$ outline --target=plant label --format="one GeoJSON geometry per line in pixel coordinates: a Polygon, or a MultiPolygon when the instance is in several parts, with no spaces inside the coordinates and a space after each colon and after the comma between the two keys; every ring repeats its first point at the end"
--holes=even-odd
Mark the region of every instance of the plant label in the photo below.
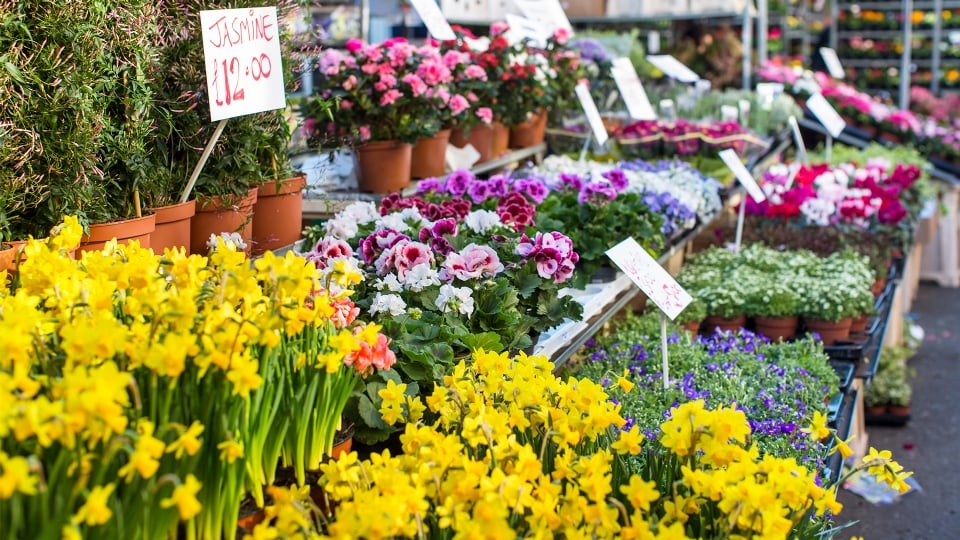
{"type": "Polygon", "coordinates": [[[572,36],[573,32],[573,28],[566,14],[558,0],[513,0],[513,2],[520,11],[525,17],[538,23],[551,35],[559,29],[567,30],[572,36]]]}
{"type": "Polygon", "coordinates": [[[632,238],[628,238],[607,251],[607,255],[641,290],[654,303],[672,320],[687,307],[693,299],[650,254],[632,238]]]}
{"type": "Polygon", "coordinates": [[[579,83],[576,88],[576,94],[590,126],[597,144],[602,145],[606,143],[609,137],[600,115],[597,107],[590,93],[589,87],[584,83],[579,83]]]}
{"type": "Polygon", "coordinates": [[[661,37],[659,32],[655,30],[651,30],[647,36],[647,51],[651,54],[658,54],[660,51],[660,45],[661,37]]]}
{"type": "Polygon", "coordinates": [[[822,125],[826,128],[827,132],[834,138],[838,137],[843,131],[846,126],[845,122],[821,93],[817,93],[810,96],[807,100],[806,104],[808,108],[822,125]]]}
{"type": "Polygon", "coordinates": [[[845,72],[836,51],[832,48],[828,47],[820,47],[819,53],[826,66],[830,76],[836,79],[845,79],[845,72]]]}
{"type": "Polygon", "coordinates": [[[455,40],[456,36],[446,17],[442,12],[438,4],[433,0],[409,0],[410,3],[417,12],[429,32],[431,36],[441,41],[455,40]]]}
{"type": "Polygon", "coordinates": [[[208,10],[200,12],[207,84],[209,97],[211,120],[215,121],[286,107],[276,6],[240,9],[208,10]]]}
{"type": "Polygon", "coordinates": [[[629,58],[622,57],[614,60],[611,73],[623,98],[630,116],[637,120],[655,120],[656,116],[642,83],[632,63],[629,58]]]}
{"type": "Polygon", "coordinates": [[[668,77],[684,83],[694,83],[701,78],[688,67],[671,55],[649,55],[645,58],[668,77]]]}
{"type": "Polygon", "coordinates": [[[546,41],[549,35],[538,22],[511,13],[505,15],[509,28],[506,37],[510,44],[516,44],[528,39],[534,46],[543,47],[546,45],[546,41]]]}
{"type": "Polygon", "coordinates": [[[799,125],[795,116],[791,115],[788,120],[792,133],[798,156],[801,162],[805,164],[808,162],[807,153],[799,125]]]}
{"type": "Polygon", "coordinates": [[[763,202],[766,198],[764,193],[750,172],[749,172],[734,149],[727,149],[720,152],[719,156],[744,187],[753,200],[758,203],[763,202]]]}

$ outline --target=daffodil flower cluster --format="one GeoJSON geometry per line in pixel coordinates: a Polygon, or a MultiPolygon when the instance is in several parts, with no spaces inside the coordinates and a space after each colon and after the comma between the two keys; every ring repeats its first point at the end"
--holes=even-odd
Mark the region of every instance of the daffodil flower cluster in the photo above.
{"type": "Polygon", "coordinates": [[[354,321],[359,310],[349,301],[349,287],[361,279],[358,270],[341,264],[322,275],[314,264],[293,254],[251,260],[221,238],[210,259],[173,250],[159,256],[135,243],[123,246],[111,241],[101,252],[86,252],[78,262],[66,255],[79,241],[82,230],[75,218],[68,218],[48,242],[30,241],[14,281],[0,289],[0,478],[0,538],[87,537],[96,534],[105,538],[167,538],[181,526],[192,539],[233,536],[241,498],[248,492],[262,502],[262,486],[271,484],[280,457],[301,476],[304,469],[315,468],[329,451],[346,401],[360,377],[377,369],[388,369],[396,360],[378,326],[354,321]]]}
{"type": "MultiPolygon", "coordinates": [[[[804,534],[812,517],[841,511],[832,489],[820,486],[815,474],[791,458],[761,457],[750,439],[750,426],[743,412],[729,406],[708,411],[701,399],[674,407],[661,427],[660,448],[651,455],[636,427],[623,430],[625,422],[600,385],[574,378],[564,381],[552,375],[553,365],[543,357],[475,352],[471,363],[461,362],[417,409],[398,384],[381,390],[384,412],[407,420],[400,456],[385,451],[361,462],[355,452],[323,465],[320,483],[333,510],[321,526],[329,537],[510,538],[814,538],[816,533],[804,534]],[[631,476],[626,472],[624,456],[648,453],[646,468],[631,476]]],[[[619,377],[618,384],[626,393],[634,390],[629,380],[619,377]]]]}

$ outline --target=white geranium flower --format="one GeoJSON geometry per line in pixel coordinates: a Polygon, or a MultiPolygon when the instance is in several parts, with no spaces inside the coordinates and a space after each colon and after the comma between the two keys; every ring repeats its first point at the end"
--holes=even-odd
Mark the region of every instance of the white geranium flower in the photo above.
{"type": "Polygon", "coordinates": [[[389,294],[377,293],[373,299],[369,311],[371,315],[375,315],[379,313],[387,313],[393,316],[398,316],[404,313],[407,306],[400,296],[393,294],[389,294]]]}
{"type": "Polygon", "coordinates": [[[471,316],[474,310],[474,300],[472,297],[472,290],[468,287],[455,287],[449,284],[445,284],[441,286],[436,302],[443,312],[450,310],[458,312],[468,317],[471,316]]]}
{"type": "Polygon", "coordinates": [[[389,273],[382,278],[375,281],[374,285],[377,290],[384,291],[384,290],[395,293],[403,291],[403,286],[398,279],[397,274],[389,273]]]}
{"type": "Polygon", "coordinates": [[[415,292],[420,292],[424,289],[431,286],[440,285],[441,281],[439,277],[439,273],[427,264],[418,264],[409,270],[406,275],[404,284],[408,290],[415,292]]]}
{"type": "Polygon", "coordinates": [[[380,218],[380,215],[376,205],[374,203],[361,201],[352,204],[340,212],[338,216],[346,219],[350,219],[360,225],[373,222],[380,218]]]}
{"type": "Polygon", "coordinates": [[[336,217],[330,220],[325,224],[325,228],[327,235],[343,241],[349,240],[358,234],[359,230],[357,222],[351,218],[347,217],[336,217]]]}
{"type": "Polygon", "coordinates": [[[482,234],[495,227],[503,225],[497,213],[489,210],[476,210],[469,213],[466,217],[464,223],[469,229],[475,233],[482,234]]]}
{"type": "Polygon", "coordinates": [[[225,246],[228,247],[233,246],[237,252],[246,249],[247,245],[240,234],[236,232],[224,232],[219,235],[211,234],[209,240],[208,238],[207,246],[212,253],[217,250],[219,244],[218,240],[222,240],[225,246]]]}
{"type": "Polygon", "coordinates": [[[409,225],[404,220],[400,213],[393,213],[383,217],[377,222],[376,229],[378,230],[391,229],[398,232],[405,232],[410,229],[409,225]]]}

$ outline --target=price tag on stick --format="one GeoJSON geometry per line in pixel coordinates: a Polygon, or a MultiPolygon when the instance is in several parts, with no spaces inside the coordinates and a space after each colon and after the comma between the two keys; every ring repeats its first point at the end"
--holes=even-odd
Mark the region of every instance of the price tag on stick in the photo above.
{"type": "Polygon", "coordinates": [[[806,103],[807,107],[820,123],[824,126],[831,137],[836,138],[841,134],[846,126],[846,123],[821,93],[815,93],[808,98],[806,103]]]}
{"type": "Polygon", "coordinates": [[[819,53],[826,66],[830,76],[836,79],[845,79],[845,72],[836,51],[832,48],[826,47],[820,47],[819,53]]]}
{"type": "Polygon", "coordinates": [[[662,312],[661,321],[662,367],[664,390],[669,387],[669,366],[667,350],[666,321],[667,316],[672,320],[687,307],[692,300],[690,296],[656,260],[632,238],[628,238],[607,251],[606,253],[610,260],[620,268],[662,312]]]}
{"type": "Polygon", "coordinates": [[[455,40],[456,36],[448,21],[437,3],[433,0],[410,0],[410,2],[424,23],[430,34],[435,38],[442,41],[455,40]]]}
{"type": "Polygon", "coordinates": [[[801,131],[799,125],[795,116],[791,115],[788,120],[792,133],[800,162],[804,164],[808,164],[808,157],[801,131]]]}
{"type": "Polygon", "coordinates": [[[649,55],[645,58],[667,76],[683,83],[694,83],[701,78],[688,67],[671,55],[649,55]]]}
{"type": "Polygon", "coordinates": [[[766,199],[763,191],[752,175],[746,168],[737,154],[733,149],[728,149],[720,152],[719,156],[727,166],[734,174],[739,182],[743,185],[748,193],[755,202],[760,203],[766,199]]]}
{"type": "Polygon", "coordinates": [[[588,86],[584,83],[580,83],[576,87],[575,91],[592,131],[594,137],[599,145],[605,144],[608,140],[609,136],[603,123],[596,105],[590,93],[588,86]]]}
{"type": "Polygon", "coordinates": [[[630,59],[622,57],[613,61],[611,73],[623,98],[630,116],[637,120],[655,120],[656,116],[642,83],[630,59]]]}
{"type": "Polygon", "coordinates": [[[200,12],[205,63],[211,118],[214,121],[286,107],[276,7],[271,7],[232,9],[200,12]]]}

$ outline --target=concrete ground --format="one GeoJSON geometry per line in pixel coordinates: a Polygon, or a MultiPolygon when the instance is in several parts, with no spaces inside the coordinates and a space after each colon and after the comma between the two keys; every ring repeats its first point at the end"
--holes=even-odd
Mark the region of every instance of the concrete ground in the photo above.
{"type": "Polygon", "coordinates": [[[849,491],[841,489],[840,501],[845,505],[838,522],[857,521],[854,525],[837,533],[836,538],[845,540],[855,536],[876,540],[960,539],[960,453],[958,449],[960,430],[960,289],[949,289],[923,284],[912,309],[926,335],[918,354],[908,362],[916,373],[910,422],[904,427],[868,427],[869,444],[879,449],[889,449],[906,470],[912,470],[923,492],[909,493],[893,505],[875,506],[849,491]]]}

